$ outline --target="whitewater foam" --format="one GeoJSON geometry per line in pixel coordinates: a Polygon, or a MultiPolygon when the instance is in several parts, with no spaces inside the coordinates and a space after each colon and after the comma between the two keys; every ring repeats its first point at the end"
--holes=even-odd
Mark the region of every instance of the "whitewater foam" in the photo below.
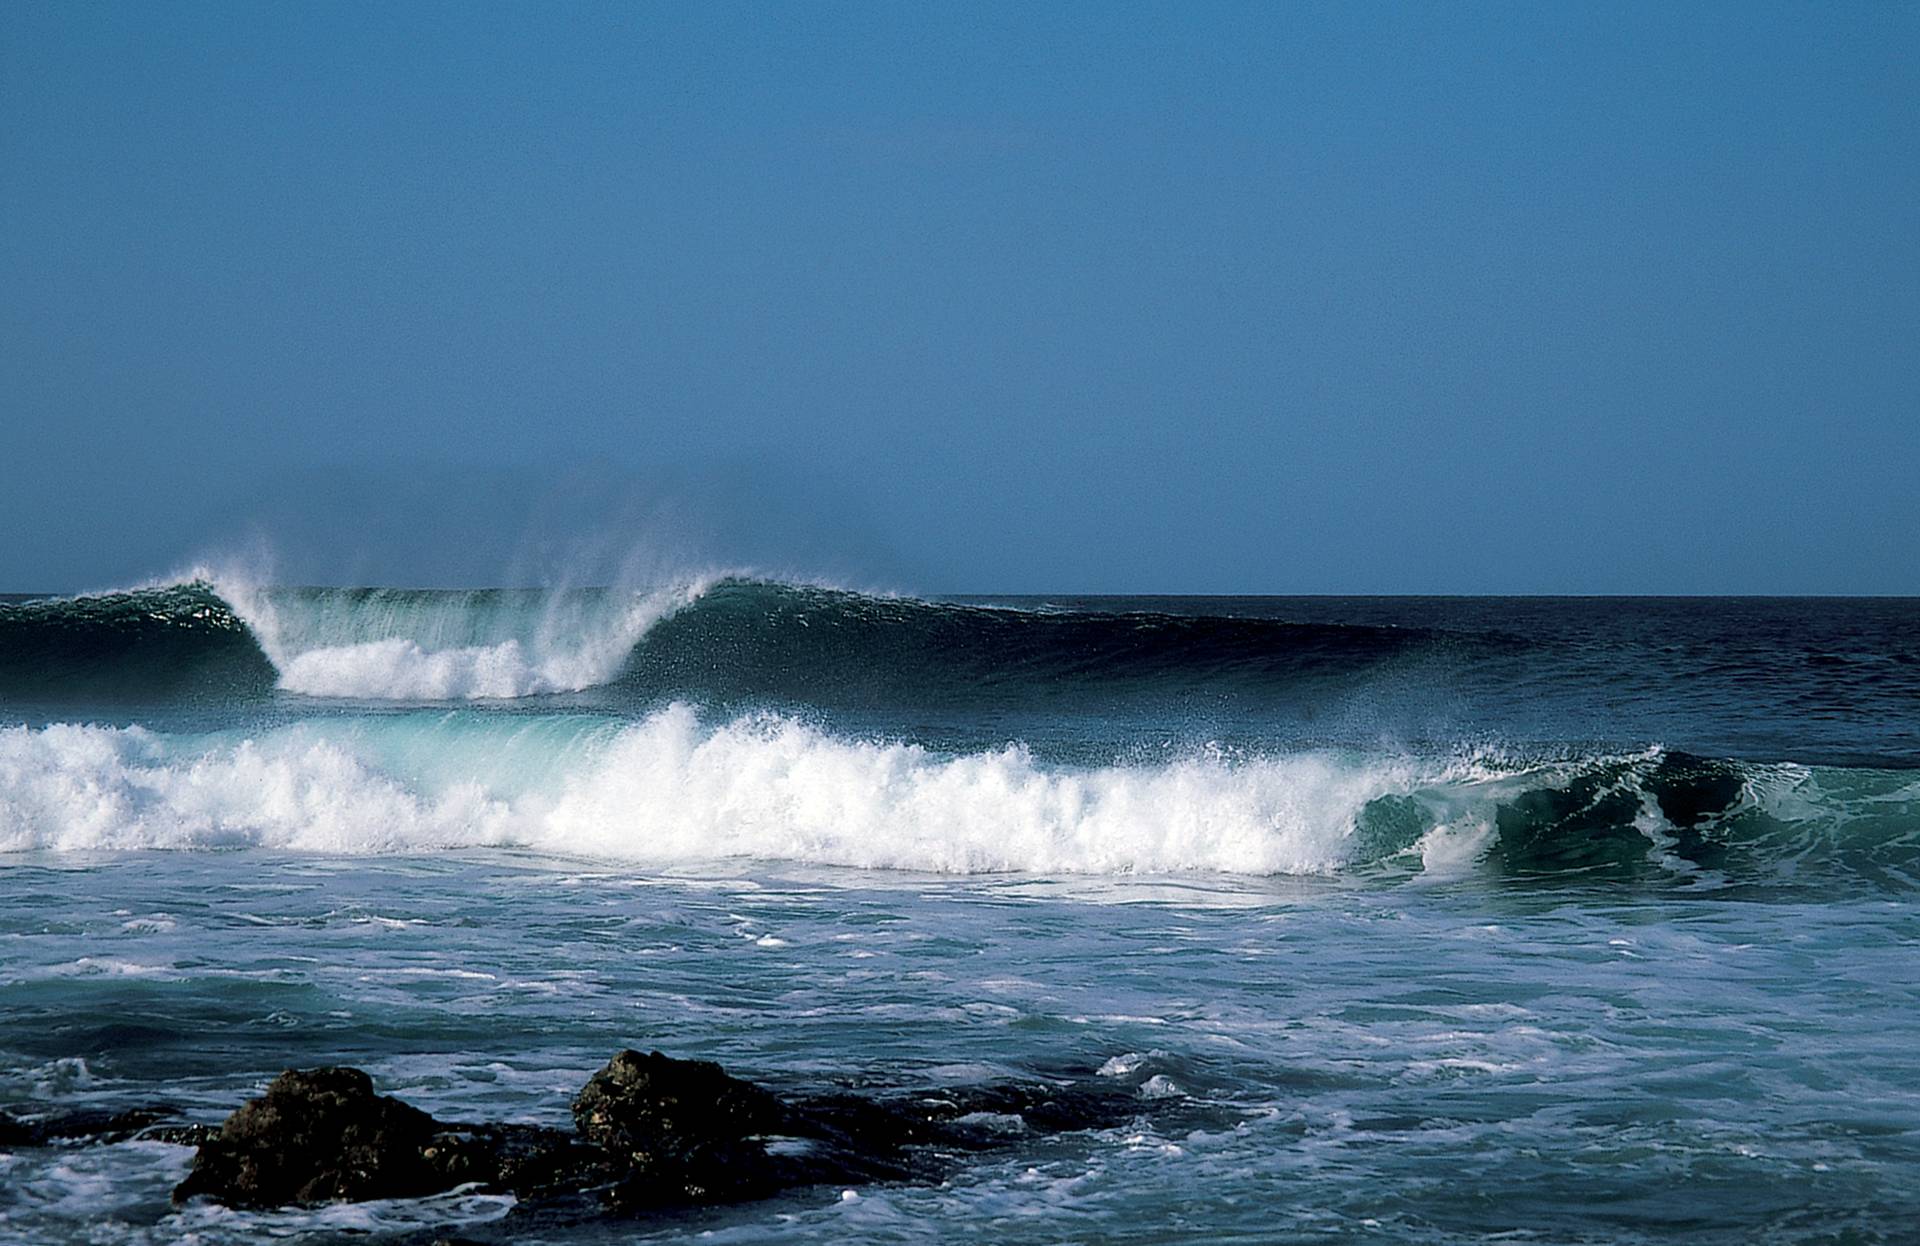
{"type": "Polygon", "coordinates": [[[677,703],[634,724],[538,735],[484,721],[303,724],[249,738],[164,736],[145,729],[71,725],[0,729],[0,852],[261,847],[348,853],[414,852],[466,846],[510,845],[663,865],[741,857],[931,872],[1163,873],[1195,870],[1247,874],[1326,873],[1348,862],[1356,817],[1376,797],[1411,791],[1435,776],[1409,760],[1355,762],[1317,753],[1241,759],[1211,753],[1153,765],[1068,768],[1043,765],[1024,746],[950,757],[910,744],[838,737],[792,718],[762,713],[711,726],[677,703]],[[416,764],[424,752],[442,759],[439,771],[416,764]],[[465,735],[460,747],[446,748],[446,733],[465,735]]]}
{"type": "Polygon", "coordinates": [[[1025,746],[944,758],[916,745],[838,738],[785,716],[762,714],[704,729],[688,707],[674,706],[619,734],[589,774],[574,783],[540,820],[542,844],[627,858],[668,861],[716,857],[762,857],[855,867],[966,873],[1009,871],[1087,873],[1210,871],[1255,874],[1329,872],[1346,862],[1354,819],[1370,800],[1416,782],[1409,763],[1349,767],[1313,754],[1236,760],[1203,755],[1158,765],[1063,769],[1044,767],[1025,746]]]}

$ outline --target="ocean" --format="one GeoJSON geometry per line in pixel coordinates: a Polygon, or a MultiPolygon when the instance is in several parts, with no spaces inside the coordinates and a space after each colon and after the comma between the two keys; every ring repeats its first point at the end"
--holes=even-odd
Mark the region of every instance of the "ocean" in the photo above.
{"type": "Polygon", "coordinates": [[[162,1103],[215,1123],[285,1068],[349,1063],[436,1117],[567,1125],[567,1097],[621,1047],[710,1060],[782,1094],[1097,1078],[1139,1109],[1117,1125],[1049,1132],[1007,1113],[999,1140],[936,1180],[812,1191],[662,1219],[517,1224],[511,1196],[466,1190],[423,1199],[261,1211],[168,1201],[194,1152],[153,1138],[0,1149],[0,1239],[11,1243],[360,1242],[455,1232],[485,1240],[893,1243],[980,1237],[997,1242],[1864,1243],[1920,1240],[1920,599],[985,597],[926,600],[724,575],[646,589],[420,591],[276,587],[199,575],[100,596],[0,599],[0,1108],[20,1117],[162,1103]]]}

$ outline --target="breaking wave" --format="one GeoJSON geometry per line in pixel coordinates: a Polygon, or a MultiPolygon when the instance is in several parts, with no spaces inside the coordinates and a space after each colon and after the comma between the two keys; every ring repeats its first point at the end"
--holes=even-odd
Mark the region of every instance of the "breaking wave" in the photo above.
{"type": "Polygon", "coordinates": [[[910,744],[837,735],[791,717],[763,712],[714,722],[678,703],[634,722],[552,715],[523,723],[472,713],[311,722],[250,735],[173,736],[147,730],[66,724],[0,729],[0,852],[263,848],[334,853],[406,853],[499,845],[657,865],[739,858],[957,874],[1329,874],[1358,869],[1407,869],[1441,876],[1464,868],[1507,878],[1811,879],[1835,876],[1908,887],[1920,862],[1920,786],[1911,772],[1745,765],[1666,752],[1521,765],[1474,755],[1440,760],[1318,752],[1267,755],[1203,749],[1169,761],[1080,767],[1046,764],[1022,746],[947,755],[910,744]]]}
{"type": "Polygon", "coordinates": [[[441,590],[270,588],[206,574],[177,583],[102,595],[0,604],[0,694],[56,696],[82,693],[115,699],[252,696],[277,690],[311,697],[412,702],[505,700],[613,687],[652,700],[751,697],[843,705],[919,696],[963,701],[1008,695],[1054,700],[1090,687],[1150,689],[1284,686],[1350,674],[1424,648],[1512,644],[1494,636],[1452,636],[1410,629],[1145,612],[1055,611],[950,604],[719,576],[697,577],[649,590],[441,590]]]}
{"type": "Polygon", "coordinates": [[[438,701],[505,699],[578,691],[610,682],[618,675],[638,641],[654,623],[700,597],[707,584],[693,581],[643,593],[609,590],[544,593],[495,590],[429,593],[385,589],[317,590],[289,593],[228,589],[226,594],[277,671],[280,689],[309,696],[377,700],[438,701]]]}

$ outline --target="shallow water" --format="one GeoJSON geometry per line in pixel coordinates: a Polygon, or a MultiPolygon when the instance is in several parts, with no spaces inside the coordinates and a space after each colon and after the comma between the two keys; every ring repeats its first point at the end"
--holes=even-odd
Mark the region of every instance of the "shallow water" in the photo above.
{"type": "MultiPolygon", "coordinates": [[[[370,1069],[380,1087],[443,1116],[565,1124],[567,1098],[612,1050],[629,1045],[712,1059],[777,1088],[803,1091],[849,1080],[916,1086],[1096,1069],[1138,1087],[1144,1114],[1132,1127],[1016,1143],[940,1186],[807,1194],[658,1230],[715,1229],[722,1240],[900,1241],[931,1229],[989,1231],[999,1240],[1480,1240],[1503,1231],[1527,1240],[1901,1240],[1920,1208],[1920,980],[1912,957],[1920,919],[1906,896],[1824,900],[1581,886],[1519,891],[1484,880],[1371,882],[1178,878],[1070,883],[1031,877],[960,879],[757,867],[675,878],[488,851],[372,860],[249,852],[15,859],[4,927],[4,1098],[121,1107],[163,1097],[213,1120],[283,1066],[347,1061],[370,1069]],[[1147,1115],[1160,1096],[1184,1098],[1192,1111],[1147,1115]]],[[[190,1152],[137,1143],[17,1154],[6,1162],[5,1233],[20,1241],[249,1241],[264,1228],[430,1223],[500,1215],[505,1201],[473,1198],[264,1216],[166,1204],[190,1152]]]]}

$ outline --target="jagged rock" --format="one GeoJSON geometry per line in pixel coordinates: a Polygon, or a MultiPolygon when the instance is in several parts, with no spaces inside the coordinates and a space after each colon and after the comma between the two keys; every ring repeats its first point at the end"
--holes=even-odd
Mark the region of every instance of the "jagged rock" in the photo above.
{"type": "Polygon", "coordinates": [[[466,1181],[462,1166],[476,1163],[456,1138],[446,1138],[432,1116],[398,1100],[374,1094],[370,1077],[359,1069],[336,1067],[281,1073],[264,1095],[244,1105],[227,1119],[217,1136],[201,1146],[190,1174],[173,1192],[176,1202],[201,1194],[233,1206],[257,1207],[426,1195],[466,1181]]]}
{"type": "Polygon", "coordinates": [[[784,1128],[787,1111],[771,1093],[727,1074],[717,1064],[625,1050],[592,1077],[572,1103],[576,1126],[589,1143],[600,1148],[625,1172],[607,1194],[612,1206],[631,1211],[762,1197],[787,1182],[761,1138],[784,1128]]]}

